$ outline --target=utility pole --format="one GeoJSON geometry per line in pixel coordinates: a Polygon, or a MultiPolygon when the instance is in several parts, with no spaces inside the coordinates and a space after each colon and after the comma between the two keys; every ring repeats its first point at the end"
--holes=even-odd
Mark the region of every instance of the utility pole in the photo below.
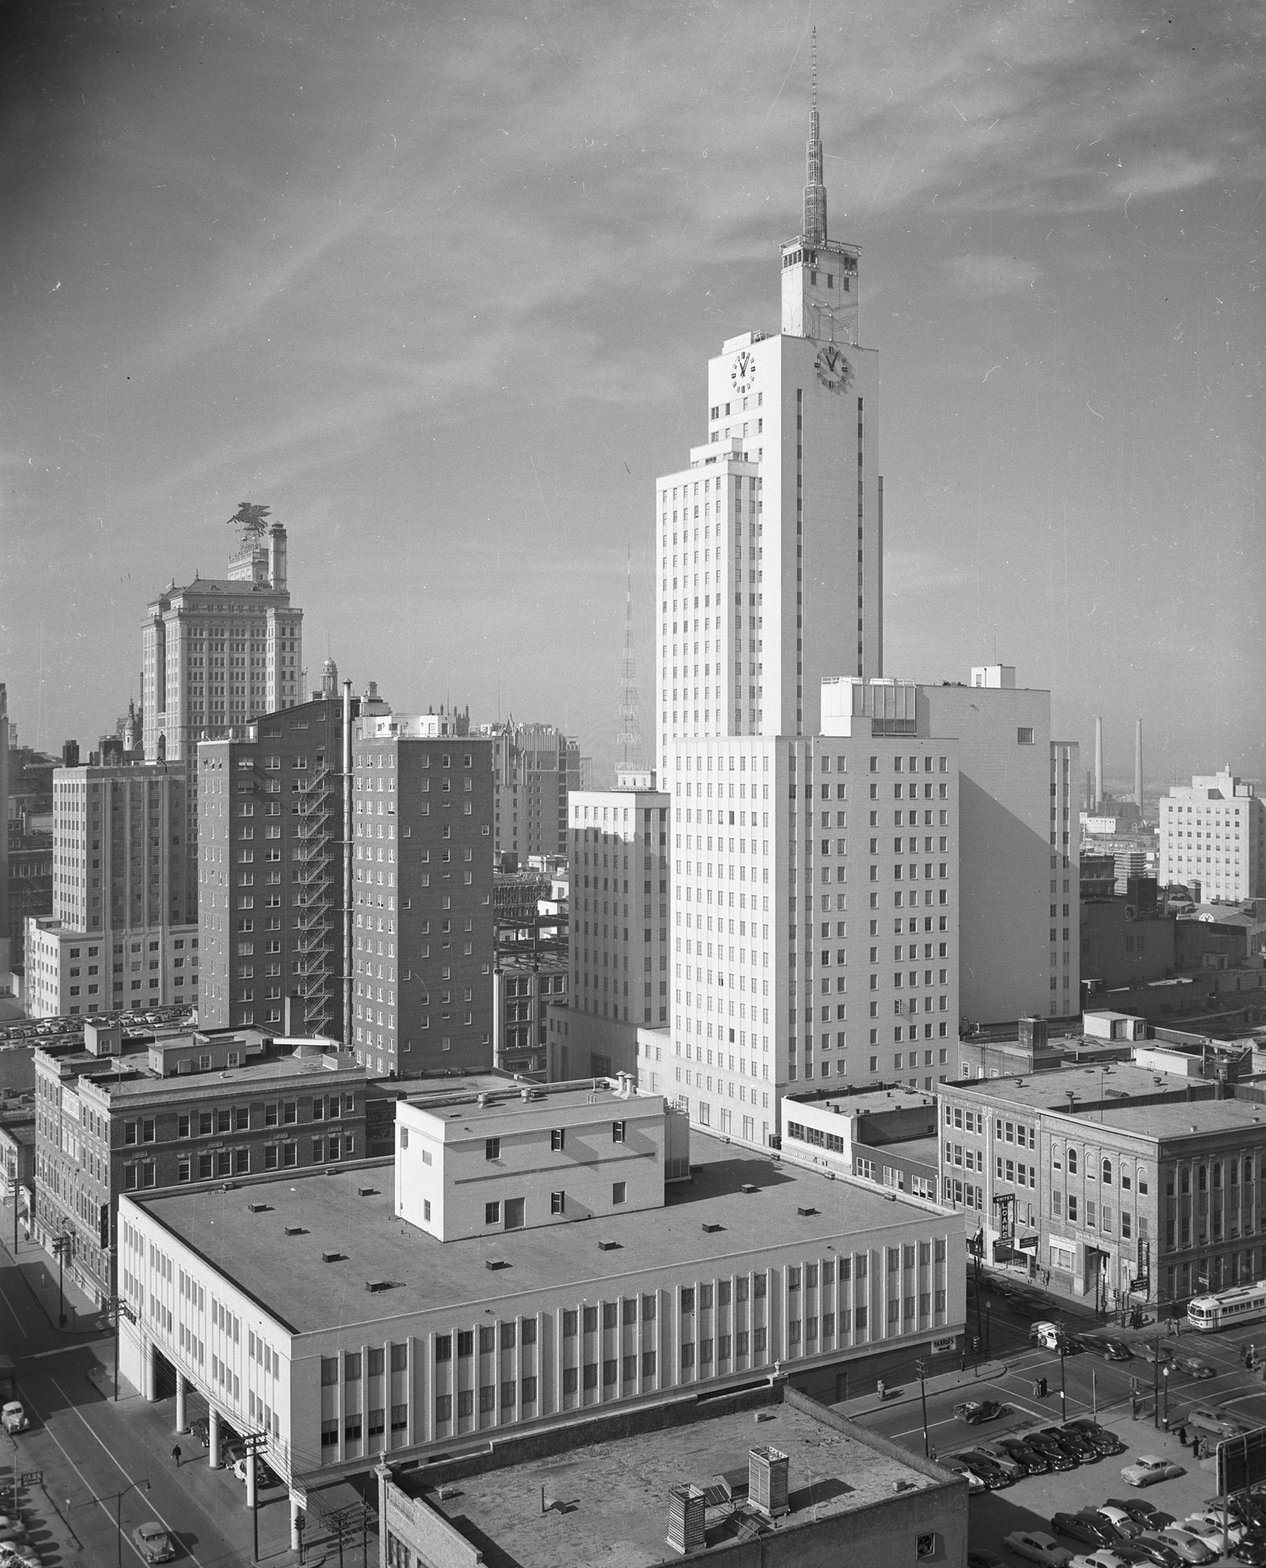
{"type": "Polygon", "coordinates": [[[125,1317],[129,1322],[136,1323],[136,1316],[126,1298],[116,1295],[107,1299],[106,1306],[113,1329],[114,1346],[113,1401],[117,1403],[119,1386],[120,1328],[120,1320],[125,1317]]]}
{"type": "Polygon", "coordinates": [[[64,1259],[71,1254],[72,1238],[66,1231],[61,1231],[53,1238],[52,1247],[58,1262],[59,1327],[64,1328],[66,1324],[66,1317],[64,1295],[64,1259]]]}
{"type": "Polygon", "coordinates": [[[926,1363],[922,1358],[915,1362],[915,1370],[920,1382],[923,1440],[925,1457],[930,1457],[930,1450],[926,1395],[926,1363]]]}
{"type": "Polygon", "coordinates": [[[243,1440],[247,1486],[247,1499],[252,1515],[252,1561],[259,1562],[258,1511],[258,1472],[259,1456],[267,1449],[268,1439],[266,1433],[256,1432],[244,1436],[243,1440]]]}

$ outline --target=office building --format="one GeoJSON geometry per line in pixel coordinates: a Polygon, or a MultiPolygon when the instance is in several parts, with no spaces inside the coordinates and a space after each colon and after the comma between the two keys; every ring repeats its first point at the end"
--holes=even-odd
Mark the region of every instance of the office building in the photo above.
{"type": "Polygon", "coordinates": [[[838,1400],[854,1385],[925,1355],[954,1364],[965,1313],[963,1218],[929,1203],[801,1169],[777,1169],[719,1140],[686,1133],[685,1118],[625,1080],[515,1087],[507,1094],[436,1091],[398,1106],[396,1161],[249,1182],[227,1194],[214,1187],[125,1197],[120,1206],[120,1292],[146,1310],[121,1326],[123,1374],[148,1398],[174,1372],[181,1417],[204,1405],[211,1413],[213,1463],[223,1422],[269,1433],[268,1462],[284,1477],[365,1471],[378,1455],[422,1458],[508,1436],[516,1427],[579,1421],[687,1393],[714,1396],[781,1373],[814,1397],[838,1400]]]}
{"type": "Polygon", "coordinates": [[[283,525],[264,521],[267,508],[245,506],[233,524],[239,528],[239,546],[229,560],[226,578],[196,578],[181,588],[172,580],[148,607],[142,631],[142,712],[145,759],[193,764],[198,741],[300,701],[303,688],[301,632],[302,610],[291,606],[287,577],[287,536],[283,525]]]}
{"type": "MultiPolygon", "coordinates": [[[[255,720],[234,738],[201,742],[198,749],[200,995],[198,1020],[203,1027],[230,1028],[254,1025],[342,1037],[344,1026],[344,702],[332,693],[255,720]]],[[[349,716],[357,716],[368,699],[350,698],[349,716]]]]}
{"type": "Polygon", "coordinates": [[[481,726],[478,733],[490,740],[494,778],[494,812],[493,837],[498,866],[512,870],[526,865],[534,857],[553,857],[567,854],[568,794],[580,787],[580,758],[578,742],[553,726],[540,723],[519,723],[511,719],[481,726]]]}
{"type": "Polygon", "coordinates": [[[81,1288],[102,1304],[114,1294],[115,1211],[119,1194],[216,1180],[230,1186],[255,1172],[286,1172],[362,1156],[365,1137],[365,1073],[330,1040],[280,1040],[256,1031],[201,1031],[161,1037],[135,1047],[117,1026],[88,1025],[82,1043],[37,1046],[34,1053],[36,1129],[34,1233],[50,1252],[61,1237],[63,1267],[81,1288]]]}
{"type": "Polygon", "coordinates": [[[569,964],[565,954],[545,953],[534,959],[504,956],[499,950],[493,980],[494,1063],[505,1072],[556,1078],[566,1075],[549,1067],[549,1021],[552,1009],[566,1007],[569,964]]]}
{"type": "Polygon", "coordinates": [[[352,1028],[355,1057],[376,1075],[412,1076],[431,1069],[487,1067],[492,1061],[493,878],[491,741],[470,735],[462,715],[441,713],[424,715],[372,714],[357,720],[353,732],[352,1028]]]}
{"type": "Polygon", "coordinates": [[[666,1568],[688,1555],[720,1550],[723,1561],[783,1568],[835,1568],[840,1563],[927,1562],[958,1566],[967,1561],[968,1511],[966,1483],[922,1457],[904,1453],[777,1379],[767,1385],[687,1411],[661,1406],[564,1429],[549,1439],[507,1439],[491,1454],[469,1454],[416,1469],[378,1467],[378,1513],[386,1564],[476,1563],[487,1552],[520,1568],[589,1568],[611,1558],[613,1520],[618,1520],[620,1560],[643,1568],[666,1568]]]}
{"type": "Polygon", "coordinates": [[[1162,886],[1183,885],[1199,889],[1193,896],[1212,902],[1238,902],[1266,895],[1266,809],[1254,783],[1237,778],[1227,769],[1210,776],[1193,776],[1190,786],[1174,786],[1159,800],[1159,881],[1162,886]]]}
{"type": "Polygon", "coordinates": [[[28,917],[25,945],[27,1011],[33,1016],[73,1015],[179,1004],[193,1006],[197,999],[196,867],[189,835],[189,788],[185,770],[160,764],[57,768],[53,788],[53,911],[50,918],[28,917]]]}

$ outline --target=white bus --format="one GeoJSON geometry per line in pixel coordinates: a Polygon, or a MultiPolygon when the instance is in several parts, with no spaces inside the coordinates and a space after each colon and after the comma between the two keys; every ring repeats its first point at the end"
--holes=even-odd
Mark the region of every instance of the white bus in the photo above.
{"type": "Polygon", "coordinates": [[[1266,1280],[1230,1288],[1224,1291],[1192,1298],[1187,1308],[1187,1319],[1190,1326],[1198,1330],[1209,1331],[1266,1318],[1266,1280]]]}

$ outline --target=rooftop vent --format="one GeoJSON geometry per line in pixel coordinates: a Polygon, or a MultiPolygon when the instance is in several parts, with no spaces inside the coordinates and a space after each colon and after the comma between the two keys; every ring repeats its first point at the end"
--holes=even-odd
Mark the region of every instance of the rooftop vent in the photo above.
{"type": "Polygon", "coordinates": [[[286,1225],[283,1232],[288,1236],[294,1236],[307,1234],[307,1228],[299,1225],[286,1225]]]}
{"type": "Polygon", "coordinates": [[[808,1217],[817,1214],[818,1210],[812,1206],[797,1206],[797,1214],[802,1217],[808,1217]]]}
{"type": "Polygon", "coordinates": [[[324,1250],[322,1253],[322,1261],[326,1263],[332,1263],[345,1260],[345,1254],[335,1250],[324,1250]]]}
{"type": "Polygon", "coordinates": [[[712,1234],[722,1231],[724,1227],[719,1222],[703,1222],[701,1226],[701,1230],[706,1233],[712,1234]]]}
{"type": "Polygon", "coordinates": [[[740,1189],[741,1193],[750,1194],[756,1193],[758,1190],[756,1184],[746,1183],[741,1185],[740,1189]]]}
{"type": "Polygon", "coordinates": [[[598,1242],[599,1249],[605,1251],[620,1250],[622,1245],[617,1241],[609,1239],[603,1239],[598,1242]]]}
{"type": "Polygon", "coordinates": [[[382,1280],[366,1281],[365,1286],[366,1290],[371,1293],[380,1293],[388,1290],[392,1287],[390,1281],[382,1280]]]}
{"type": "Polygon", "coordinates": [[[238,1189],[238,1183],[229,1181],[229,1182],[222,1183],[219,1189],[222,1192],[227,1192],[238,1189]]]}
{"type": "Polygon", "coordinates": [[[372,1186],[361,1186],[357,1188],[358,1196],[366,1197],[378,1194],[379,1189],[372,1186]]]}
{"type": "Polygon", "coordinates": [[[251,1202],[247,1204],[248,1212],[253,1213],[269,1212],[273,1206],[265,1202],[251,1202]]]}
{"type": "Polygon", "coordinates": [[[485,1267],[489,1270],[495,1271],[510,1267],[509,1263],[503,1259],[485,1259],[485,1267]]]}

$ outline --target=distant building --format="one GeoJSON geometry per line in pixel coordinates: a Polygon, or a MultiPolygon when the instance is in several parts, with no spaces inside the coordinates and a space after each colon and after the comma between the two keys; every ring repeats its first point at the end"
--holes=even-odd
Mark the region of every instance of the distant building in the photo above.
{"type": "Polygon", "coordinates": [[[499,1093],[434,1090],[398,1104],[396,1160],[258,1181],[226,1193],[213,1185],[121,1199],[119,1289],[138,1311],[120,1325],[122,1373],[149,1398],[174,1370],[178,1416],[209,1409],[213,1464],[224,1423],[269,1433],[268,1462],[287,1480],[318,1471],[326,1478],[369,1470],[377,1457],[425,1459],[529,1429],[536,1432],[681,1396],[720,1396],[779,1375],[818,1398],[843,1399],[852,1384],[929,1357],[933,1367],[955,1365],[965,1310],[963,1219],[930,1203],[787,1165],[775,1168],[723,1141],[689,1134],[684,1117],[623,1081],[584,1081],[499,1093]]]}
{"type": "MultiPolygon", "coordinates": [[[[550,1068],[562,1078],[638,1069],[638,1028],[666,1029],[669,1013],[669,796],[653,787],[573,792],[570,799],[571,827],[569,837],[570,972],[566,1008],[552,1008],[549,1017],[550,1068]]],[[[667,1080],[644,1076],[643,1087],[663,1092],[667,1080]]]]}
{"type": "Polygon", "coordinates": [[[1194,776],[1190,786],[1174,786],[1159,800],[1159,881],[1163,885],[1196,883],[1204,900],[1234,902],[1266,895],[1266,809],[1254,783],[1242,780],[1225,770],[1210,776],[1194,776]]]}
{"type": "Polygon", "coordinates": [[[173,579],[149,606],[142,632],[142,708],[144,755],[148,761],[193,762],[198,740],[217,736],[258,716],[298,704],[303,690],[301,633],[302,611],[291,606],[287,577],[287,536],[282,524],[241,527],[238,550],[230,559],[225,579],[196,579],[180,588],[173,579]]]}
{"type": "Polygon", "coordinates": [[[190,838],[189,790],[185,770],[158,764],[120,766],[60,768],[54,776],[53,912],[50,918],[28,918],[25,945],[25,997],[30,1016],[76,1015],[177,1004],[193,1006],[197,999],[196,865],[190,838]]]}
{"type": "Polygon", "coordinates": [[[769,1384],[687,1409],[676,1403],[579,1423],[550,1435],[497,1442],[495,1453],[469,1454],[415,1468],[378,1467],[378,1517],[386,1564],[473,1564],[482,1560],[512,1562],[520,1568],[590,1568],[610,1557],[612,1529],[618,1528],[621,1561],[657,1568],[718,1552],[722,1561],[782,1568],[824,1568],[828,1565],[931,1562],[959,1566],[967,1560],[968,1512],[966,1483],[921,1456],[910,1455],[774,1378],[769,1384]]]}
{"type": "Polygon", "coordinates": [[[498,864],[506,869],[518,869],[534,857],[563,855],[567,852],[568,794],[580,788],[580,758],[578,742],[550,724],[519,723],[511,719],[481,726],[478,733],[490,740],[494,781],[494,812],[493,837],[498,864]]]}
{"type": "Polygon", "coordinates": [[[567,1006],[568,964],[566,954],[547,953],[535,959],[498,957],[493,979],[494,1065],[507,1072],[536,1076],[562,1076],[549,1071],[549,1010],[567,1006]]]}
{"type": "Polygon", "coordinates": [[[1047,1019],[1030,1015],[1019,1019],[1017,1024],[980,1027],[960,1035],[957,1047],[957,1071],[948,1075],[960,1078],[994,1078],[1049,1070],[1060,1066],[1070,1042],[1076,1039],[1079,1019],[1071,1027],[1057,1028],[1054,1037],[1047,1019]]]}
{"type": "Polygon", "coordinates": [[[782,1158],[819,1166],[836,1173],[850,1175],[936,1202],[938,1194],[938,1162],[937,1101],[935,1093],[897,1086],[877,1086],[852,1092],[804,1091],[785,1097],[783,1104],[782,1158]]]}
{"type": "Polygon", "coordinates": [[[100,1303],[114,1294],[115,1207],[120,1194],[215,1180],[232,1185],[255,1173],[291,1171],[362,1156],[365,1137],[365,1074],[329,1040],[275,1041],[257,1031],[185,1034],[134,1047],[123,1039],[121,1028],[87,1025],[82,1046],[37,1046],[34,1055],[39,1119],[33,1226],[38,1241],[51,1250],[56,1237],[69,1237],[63,1259],[70,1276],[100,1303]]]}
{"type": "Polygon", "coordinates": [[[353,1046],[357,1059],[376,1075],[412,1076],[429,1069],[486,1067],[492,1063],[493,874],[491,742],[469,734],[464,716],[444,713],[411,716],[390,713],[365,716],[356,722],[353,738],[353,1046]]]}

